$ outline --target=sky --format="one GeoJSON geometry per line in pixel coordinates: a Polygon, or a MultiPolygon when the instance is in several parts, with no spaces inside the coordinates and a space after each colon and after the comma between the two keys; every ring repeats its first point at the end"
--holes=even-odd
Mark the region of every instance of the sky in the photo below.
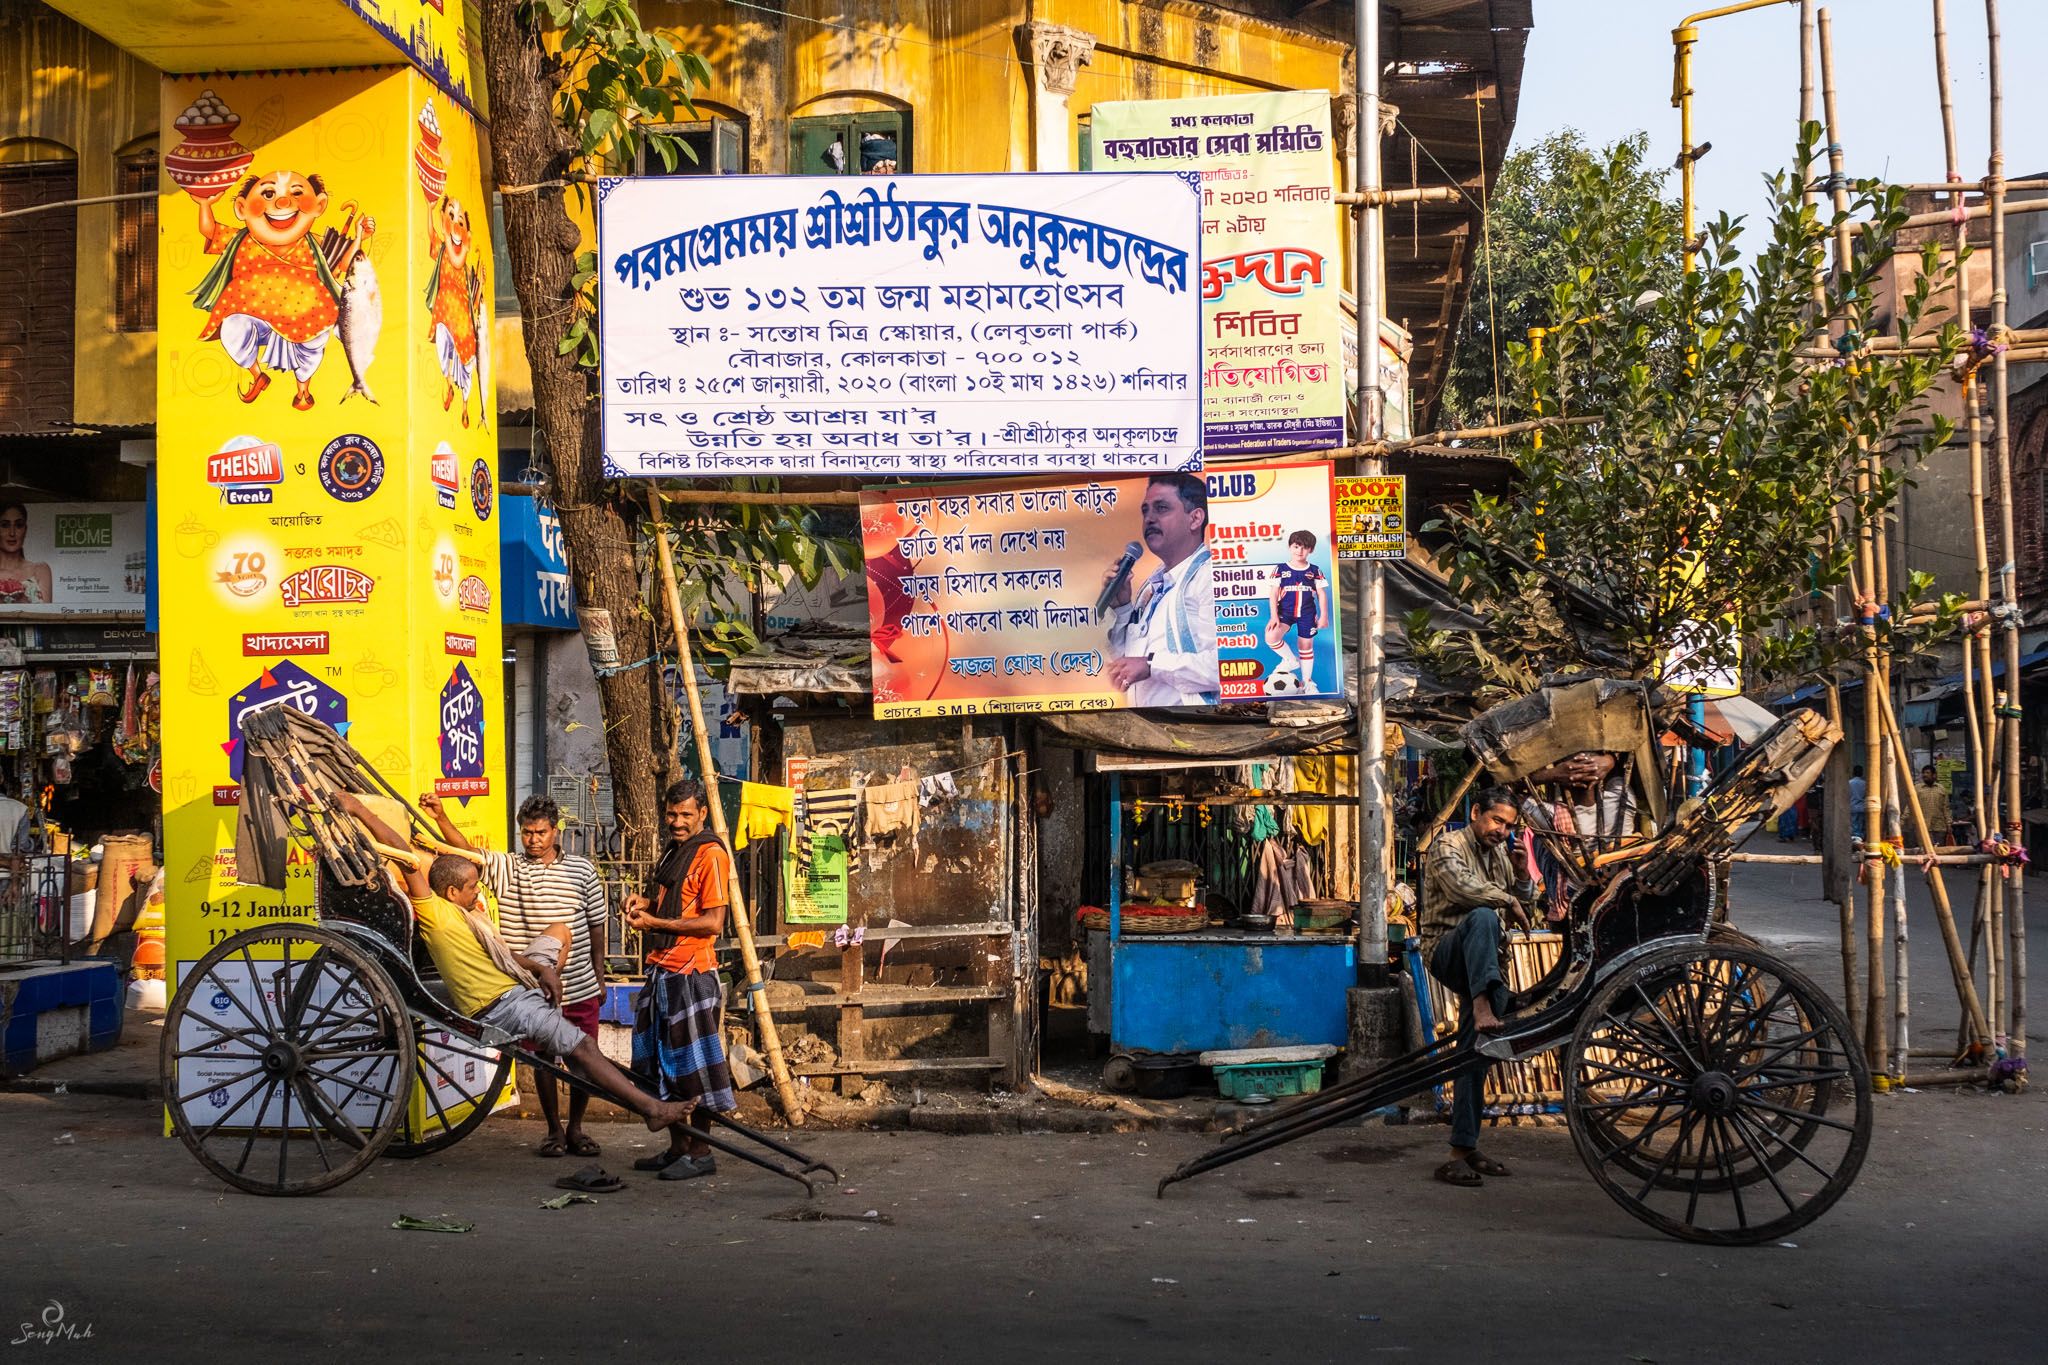
{"type": "MultiPolygon", "coordinates": [[[[1719,5],[1713,0],[1537,0],[1514,139],[1518,149],[1566,127],[1578,128],[1595,147],[1644,128],[1650,133],[1650,163],[1669,167],[1679,151],[1677,110],[1672,107],[1672,28],[1688,14],[1719,5]]],[[[1761,176],[1789,164],[1796,134],[1799,94],[1799,5],[1787,3],[1702,23],[1694,53],[1694,139],[1714,144],[1697,165],[1696,191],[1703,221],[1717,211],[1746,215],[1759,231],[1768,202],[1761,176]]],[[[1837,0],[1830,5],[1847,173],[1913,182],[1943,180],[1945,161],[1933,55],[1932,0],[1837,0]]],[[[2012,179],[2048,170],[2048,0],[2003,0],[1999,7],[2002,39],[2006,173],[2012,179]]],[[[1947,0],[1948,43],[1962,173],[1967,179],[1984,175],[1989,148],[1985,10],[1982,0],[1947,0]]],[[[1818,58],[1814,117],[1820,118],[1818,58]]]]}

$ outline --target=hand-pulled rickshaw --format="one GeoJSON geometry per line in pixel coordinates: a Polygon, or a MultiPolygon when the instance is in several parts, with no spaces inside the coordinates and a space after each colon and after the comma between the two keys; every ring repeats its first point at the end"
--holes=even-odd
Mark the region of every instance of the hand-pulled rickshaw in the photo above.
{"type": "MultiPolygon", "coordinates": [[[[386,860],[411,861],[440,849],[427,822],[333,729],[285,705],[248,714],[243,720],[244,776],[236,864],[242,880],[282,890],[290,845],[310,846],[317,869],[316,923],[287,920],[233,934],[183,973],[165,1021],[161,1066],[169,1120],[177,1135],[208,1170],[238,1189],[266,1195],[311,1194],[341,1185],[380,1157],[411,1158],[441,1151],[471,1133],[497,1106],[516,1061],[601,1097],[619,1097],[453,1007],[415,936],[411,906],[395,885],[386,860]],[[336,802],[343,791],[404,808],[417,848],[380,846],[336,802]]],[[[811,1188],[812,1175],[838,1179],[835,1169],[715,1111],[711,1119],[762,1152],[710,1133],[695,1136],[718,1150],[811,1188]]],[[[651,1091],[649,1081],[627,1070],[628,1079],[651,1091]]]]}
{"type": "MultiPolygon", "coordinates": [[[[1715,861],[1745,822],[1767,825],[1812,783],[1841,734],[1819,715],[1803,709],[1780,720],[1697,797],[1681,803],[1657,835],[1627,847],[1577,856],[1585,877],[1562,926],[1563,948],[1554,967],[1514,1000],[1502,1033],[1465,1040],[1446,1036],[1371,1072],[1244,1123],[1159,1182],[1162,1197],[1168,1185],[1401,1102],[1489,1065],[1565,1048],[1563,1112],[1578,1153],[1602,1189],[1632,1215],[1674,1237],[1719,1245],[1777,1241],[1821,1215],[1847,1191],[1864,1160],[1872,1125],[1870,1073],[1842,1011],[1811,979],[1723,924],[1713,915],[1715,861]]],[[[1487,713],[1464,729],[1468,744],[1495,778],[1512,783],[1588,748],[1642,755],[1654,766],[1657,727],[1641,686],[1596,678],[1545,689],[1487,713]]]]}

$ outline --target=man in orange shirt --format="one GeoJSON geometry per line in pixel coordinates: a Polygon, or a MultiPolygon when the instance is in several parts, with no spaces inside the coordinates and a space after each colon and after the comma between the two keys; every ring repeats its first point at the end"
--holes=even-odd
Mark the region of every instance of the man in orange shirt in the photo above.
{"type": "Polygon", "coordinates": [[[658,1170],[663,1180],[683,1180],[715,1172],[711,1148],[695,1135],[709,1128],[709,1109],[728,1113],[737,1107],[722,1039],[722,1002],[714,946],[726,918],[731,857],[706,825],[709,804],[702,783],[684,778],[670,785],[664,796],[664,816],[671,838],[649,879],[646,894],[627,897],[622,906],[627,923],[643,933],[646,979],[637,999],[633,1039],[633,1069],[653,1080],[659,1098],[694,1103],[688,1123],[671,1126],[668,1150],[635,1162],[636,1169],[658,1170]]]}

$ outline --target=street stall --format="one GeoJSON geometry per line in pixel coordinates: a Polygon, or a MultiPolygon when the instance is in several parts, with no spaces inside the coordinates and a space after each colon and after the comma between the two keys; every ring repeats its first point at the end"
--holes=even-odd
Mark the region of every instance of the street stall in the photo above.
{"type": "Polygon", "coordinates": [[[1190,1067],[1250,1064],[1217,1052],[1289,1056],[1281,1084],[1312,1088],[1320,1082],[1321,1061],[1347,1042],[1346,992],[1356,984],[1355,881],[1348,748],[1352,734],[1338,707],[1288,703],[1316,719],[1296,727],[1253,718],[1173,717],[1126,711],[1047,717],[1040,724],[1041,743],[1082,749],[1096,779],[1090,809],[1088,895],[1075,926],[1087,956],[1088,1030],[1106,1043],[1105,1084],[1114,1089],[1179,1089],[1190,1067]]]}
{"type": "MultiPolygon", "coordinates": [[[[125,966],[137,949],[130,932],[147,904],[161,820],[160,693],[156,639],[145,623],[148,564],[145,505],[138,503],[0,502],[0,888],[0,959],[96,950],[114,938],[125,966]]],[[[141,946],[148,973],[161,975],[162,938],[157,932],[141,946]]]]}
{"type": "Polygon", "coordinates": [[[993,719],[877,721],[867,714],[868,670],[861,643],[811,622],[735,662],[728,684],[752,731],[757,774],[781,781],[739,784],[741,849],[763,916],[756,942],[774,958],[765,999],[791,1037],[785,1045],[794,1075],[858,1095],[874,1081],[925,1076],[992,1078],[1014,1089],[1030,1076],[1035,1058],[1036,914],[1034,825],[1022,808],[1026,783],[1016,721],[993,719]]]}

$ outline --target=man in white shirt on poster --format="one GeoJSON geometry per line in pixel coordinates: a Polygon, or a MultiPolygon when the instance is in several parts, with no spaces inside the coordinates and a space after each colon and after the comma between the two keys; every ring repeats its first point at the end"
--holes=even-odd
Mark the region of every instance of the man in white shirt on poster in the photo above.
{"type": "MultiPolygon", "coordinates": [[[[1143,542],[1162,564],[1133,598],[1128,581],[1119,584],[1111,597],[1108,679],[1136,707],[1213,706],[1220,697],[1211,555],[1206,546],[1207,489],[1200,474],[1160,473],[1149,481],[1141,508],[1143,542]]],[[[1115,583],[1121,568],[1113,568],[1104,581],[1115,583]]]]}

